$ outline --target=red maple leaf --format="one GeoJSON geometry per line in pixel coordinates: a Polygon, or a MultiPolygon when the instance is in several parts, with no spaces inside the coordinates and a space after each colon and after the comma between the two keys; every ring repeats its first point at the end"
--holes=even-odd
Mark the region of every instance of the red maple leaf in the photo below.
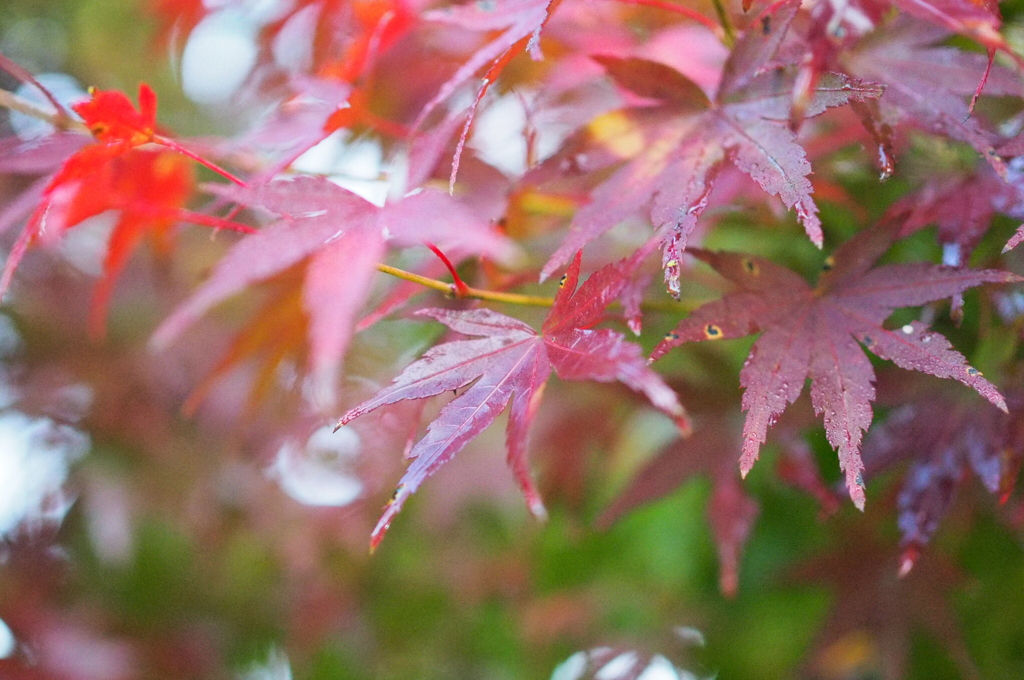
{"type": "MultiPolygon", "coordinates": [[[[952,266],[966,266],[973,252],[987,232],[997,212],[1019,219],[1024,218],[1024,184],[1016,162],[1007,166],[1006,182],[1000,178],[989,164],[978,162],[974,168],[942,172],[937,167],[920,188],[903,196],[890,207],[883,219],[901,225],[898,237],[902,238],[931,225],[937,226],[937,239],[942,246],[943,263],[952,266]]],[[[952,297],[951,317],[959,324],[963,315],[963,295],[956,295],[952,297]]],[[[1004,253],[1016,245],[1016,235],[1005,246],[1004,253]]],[[[1018,234],[1024,235],[1024,230],[1018,230],[1018,234]]]]}
{"type": "MultiPolygon", "coordinates": [[[[362,126],[402,139],[409,134],[405,127],[375,114],[370,104],[375,76],[374,68],[379,58],[412,29],[418,19],[404,0],[353,0],[349,2],[330,0],[299,0],[280,19],[267,26],[260,36],[265,50],[272,53],[277,42],[286,34],[289,41],[309,40],[314,78],[298,76],[290,83],[297,94],[283,103],[276,117],[283,123],[289,118],[295,119],[291,127],[267,126],[270,132],[278,136],[294,130],[293,148],[298,152],[303,152],[339,129],[362,126]],[[328,108],[322,120],[311,120],[324,110],[325,104],[328,108]],[[319,18],[314,24],[308,20],[312,14],[319,18]],[[305,127],[298,127],[300,115],[305,127]]],[[[289,164],[297,154],[286,157],[289,164]]]]}
{"type": "MultiPolygon", "coordinates": [[[[821,226],[808,177],[812,169],[789,123],[791,98],[796,74],[793,68],[773,68],[771,63],[792,18],[792,10],[771,24],[768,31],[748,30],[726,63],[718,93],[712,102],[694,82],[667,65],[638,58],[595,57],[619,85],[658,104],[609,113],[589,126],[610,150],[589,159],[588,172],[626,159],[626,163],[592,191],[591,200],[576,213],[567,237],[542,270],[542,278],[550,276],[572,253],[616,224],[650,205],[650,216],[661,237],[666,278],[670,292],[679,295],[679,258],[714,186],[716,175],[727,159],[770,194],[779,196],[786,206],[794,209],[814,244],[822,245],[821,226]]],[[[882,88],[837,74],[825,74],[819,79],[806,110],[808,116],[820,115],[828,108],[879,96],[882,88]]]]}
{"type": "Polygon", "coordinates": [[[446,24],[476,31],[494,32],[493,37],[473,54],[441,87],[434,97],[424,106],[413,127],[418,127],[435,108],[453,94],[457,89],[485,67],[489,67],[474,105],[479,102],[487,88],[496,78],[507,63],[517,54],[527,51],[535,61],[541,58],[539,39],[541,30],[561,0],[497,0],[486,3],[472,3],[424,12],[422,16],[424,21],[446,24]]]}
{"type": "Polygon", "coordinates": [[[860,449],[862,435],[872,421],[874,371],[858,341],[878,356],[908,369],[957,380],[973,388],[1000,409],[1007,410],[1003,397],[942,335],[930,331],[918,321],[890,331],[881,325],[897,307],[913,306],[951,296],[986,282],[1001,283],[1021,281],[1021,277],[1003,271],[960,269],[925,263],[896,264],[871,267],[893,242],[893,231],[883,226],[863,231],[836,251],[830,261],[834,263],[812,288],[800,275],[762,258],[694,249],[689,252],[738,286],[738,290],[693,312],[653,350],[652,360],[684,342],[742,337],[760,331],[739,378],[745,389],[742,406],[747,413],[740,466],[744,475],[753,466],[768,429],[803,390],[805,380],[810,376],[812,403],[817,414],[823,414],[827,440],[837,449],[851,499],[863,509],[864,495],[860,449]]]}
{"type": "Polygon", "coordinates": [[[271,47],[286,30],[290,40],[309,38],[314,70],[319,77],[354,83],[364,77],[380,55],[384,53],[413,27],[417,19],[405,0],[352,0],[348,2],[337,2],[333,0],[301,0],[293,4],[284,17],[268,26],[262,38],[271,47]],[[308,18],[311,13],[318,15],[318,21],[311,25],[308,18]]]}
{"type": "MultiPolygon", "coordinates": [[[[952,31],[975,39],[989,52],[990,58],[995,51],[1001,51],[1021,66],[1024,61],[1012,50],[1004,37],[998,31],[1003,21],[996,0],[892,0],[892,4],[904,12],[928,21],[952,31]]],[[[978,89],[985,84],[983,79],[978,89]]]]}
{"type": "Polygon", "coordinates": [[[55,242],[68,229],[108,210],[119,211],[119,217],[111,234],[90,316],[90,332],[93,337],[102,337],[107,306],[113,284],[131,253],[147,233],[154,238],[159,251],[165,254],[170,251],[170,230],[179,220],[245,232],[250,229],[229,221],[190,212],[184,208],[194,189],[194,174],[184,155],[238,182],[234,177],[156,131],[156,95],[144,83],[140,88],[138,110],[122,92],[92,90],[90,99],[73,106],[97,141],[82,147],[66,159],[42,191],[40,204],[32,213],[6,261],[0,280],[0,297],[7,290],[17,266],[30,245],[36,241],[55,242]],[[168,148],[137,148],[150,142],[168,148]]]}
{"type": "Polygon", "coordinates": [[[321,177],[300,176],[253,187],[219,187],[216,192],[237,202],[269,210],[285,218],[240,242],[220,261],[209,279],[157,329],[152,342],[164,347],[211,307],[259,282],[299,265],[303,266],[302,303],[308,317],[310,373],[314,376],[317,399],[324,407],[333,404],[335,376],[354,329],[357,315],[367,299],[373,274],[390,247],[434,244],[457,259],[476,254],[505,259],[513,251],[509,241],[447,194],[427,189],[379,207],[321,177]]]}
{"type": "MultiPolygon", "coordinates": [[[[659,500],[696,478],[703,476],[709,478],[712,488],[705,511],[717,549],[719,562],[719,588],[726,597],[733,597],[738,591],[740,559],[760,510],[760,505],[742,485],[729,452],[737,449],[742,443],[742,419],[729,411],[734,399],[730,389],[729,398],[722,398],[703,384],[680,388],[683,399],[693,405],[694,432],[692,436],[672,442],[643,465],[596,521],[598,529],[606,529],[639,506],[659,500]]],[[[824,482],[803,435],[813,416],[809,408],[795,408],[788,411],[773,433],[775,440],[783,446],[775,469],[781,479],[815,497],[821,505],[821,516],[828,516],[836,510],[839,503],[835,493],[824,482]]]]}
{"type": "MultiPolygon", "coordinates": [[[[1024,62],[1013,50],[998,31],[1001,21],[997,3],[990,0],[853,0],[849,2],[824,2],[811,4],[807,13],[809,20],[802,29],[806,51],[800,61],[800,86],[794,90],[794,111],[799,113],[806,104],[810,88],[824,70],[844,70],[840,63],[845,61],[846,54],[860,50],[859,42],[877,45],[888,42],[884,36],[892,26],[916,25],[925,32],[947,36],[951,31],[973,38],[986,48],[987,57],[961,52],[946,63],[933,63],[937,70],[930,76],[939,92],[947,88],[943,78],[960,80],[960,75],[947,72],[961,56],[963,67],[977,59],[981,66],[966,75],[971,101],[967,111],[971,112],[993,72],[994,56],[997,51],[1004,53],[1020,67],[1024,62]],[[906,14],[896,14],[890,10],[894,6],[906,14]]],[[[882,82],[899,81],[904,73],[899,69],[888,68],[884,55],[877,64],[880,73],[886,75],[882,82]]],[[[770,19],[769,14],[778,3],[765,10],[762,20],[770,19]]],[[[913,80],[915,68],[911,66],[909,73],[913,80]]],[[[921,111],[928,117],[925,106],[921,111]]]]}
{"type": "Polygon", "coordinates": [[[268,280],[262,287],[268,289],[266,301],[245,325],[236,333],[229,346],[196,388],[192,390],[182,407],[182,413],[190,417],[207,397],[216,384],[237,366],[248,360],[257,364],[242,415],[249,417],[256,415],[258,405],[269,398],[273,388],[280,383],[282,365],[289,365],[298,369],[310,362],[307,339],[309,335],[309,316],[303,304],[302,286],[306,267],[295,266],[268,280]]]}
{"type": "Polygon", "coordinates": [[[543,516],[546,512],[530,477],[526,455],[528,430],[541,402],[544,387],[552,371],[563,380],[619,381],[646,396],[657,407],[688,428],[677,395],[648,367],[639,346],[625,341],[621,334],[610,330],[584,330],[599,321],[608,303],[620,294],[627,281],[611,266],[595,273],[577,290],[581,259],[578,253],[564,278],[553,307],[539,333],[522,321],[485,309],[458,311],[435,309],[420,310],[419,315],[432,317],[459,333],[476,337],[435,346],[395,378],[391,385],[343,415],[338,427],[371,410],[407,399],[421,399],[472,385],[443,408],[408,456],[413,459],[372,534],[371,547],[378,545],[395,515],[416,489],[491,423],[511,403],[507,434],[508,461],[534,515],[543,516]]]}

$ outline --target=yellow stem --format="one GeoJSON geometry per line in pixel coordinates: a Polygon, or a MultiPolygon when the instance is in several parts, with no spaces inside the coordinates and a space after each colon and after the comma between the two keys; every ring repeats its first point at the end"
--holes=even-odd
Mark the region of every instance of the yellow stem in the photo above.
{"type": "Polygon", "coordinates": [[[724,35],[724,44],[731,49],[735,44],[735,29],[729,16],[728,11],[722,0],[711,0],[724,35]]]}
{"type": "Polygon", "coordinates": [[[456,291],[453,284],[426,277],[383,264],[377,264],[377,270],[381,272],[437,290],[453,296],[519,305],[542,307],[551,307],[554,301],[551,297],[536,296],[490,291],[468,287],[466,291],[460,295],[456,291]]]}
{"type": "MultiPolygon", "coordinates": [[[[453,296],[519,305],[542,307],[551,307],[554,302],[553,298],[491,291],[469,287],[466,293],[458,295],[453,284],[426,277],[384,264],[379,264],[375,267],[379,271],[453,296]]],[[[687,313],[708,301],[706,300],[689,300],[675,301],[643,302],[641,308],[646,311],[687,313]]]]}

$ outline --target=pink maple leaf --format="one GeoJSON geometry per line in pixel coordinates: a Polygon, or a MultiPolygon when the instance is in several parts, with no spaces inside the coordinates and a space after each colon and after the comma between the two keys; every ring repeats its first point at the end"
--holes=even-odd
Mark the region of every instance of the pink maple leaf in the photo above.
{"type": "MultiPolygon", "coordinates": [[[[810,239],[820,247],[823,237],[809,178],[811,167],[789,124],[795,69],[774,67],[771,62],[792,17],[792,11],[775,21],[766,34],[760,30],[749,30],[737,45],[725,66],[717,97],[712,102],[696,84],[667,65],[636,58],[595,57],[619,85],[636,94],[657,101],[655,106],[636,107],[609,115],[637,122],[632,134],[606,140],[614,154],[603,154],[602,160],[627,161],[591,193],[590,201],[575,214],[568,236],[542,270],[542,279],[552,274],[572,253],[616,224],[650,205],[650,219],[661,235],[666,279],[670,292],[679,295],[679,259],[712,191],[717,174],[727,160],[796,212],[810,239]]],[[[882,88],[838,74],[823,74],[816,84],[804,115],[815,116],[829,108],[880,96],[882,88]]]]}
{"type": "Polygon", "coordinates": [[[379,207],[321,177],[301,176],[250,187],[212,187],[219,194],[246,205],[261,207],[285,217],[259,233],[238,242],[217,265],[208,281],[158,328],[153,338],[154,346],[166,346],[212,306],[299,263],[306,263],[301,301],[309,317],[310,369],[321,406],[330,406],[334,399],[333,382],[353,332],[357,316],[367,298],[375,268],[391,247],[433,243],[453,257],[462,258],[473,254],[505,259],[515,251],[508,240],[451,197],[439,191],[424,190],[379,207]]]}
{"type": "Polygon", "coordinates": [[[594,274],[577,290],[581,259],[578,253],[564,278],[553,308],[539,333],[521,321],[487,309],[459,311],[427,309],[420,312],[473,339],[452,341],[433,347],[372,398],[350,410],[339,420],[339,426],[382,406],[409,399],[420,399],[469,386],[467,390],[446,405],[408,455],[413,459],[372,534],[371,547],[376,547],[406,500],[429,477],[489,425],[511,403],[507,432],[507,459],[534,515],[545,516],[543,504],[530,476],[526,455],[528,430],[540,404],[544,388],[552,371],[563,380],[619,381],[650,399],[651,403],[687,428],[684,412],[675,393],[647,365],[640,347],[613,330],[585,330],[601,319],[605,306],[619,294],[628,281],[614,272],[615,264],[594,274]]]}

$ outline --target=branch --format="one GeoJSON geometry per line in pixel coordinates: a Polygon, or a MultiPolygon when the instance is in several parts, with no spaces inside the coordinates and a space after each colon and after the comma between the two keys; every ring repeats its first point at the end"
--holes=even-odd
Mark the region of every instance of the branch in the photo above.
{"type": "Polygon", "coordinates": [[[697,22],[710,29],[717,34],[720,39],[724,39],[727,32],[724,26],[717,23],[713,20],[697,11],[675,3],[664,0],[615,0],[621,3],[645,6],[651,7],[679,14],[697,22]]]}
{"type": "Polygon", "coordinates": [[[735,43],[735,31],[727,9],[722,0],[711,0],[718,17],[721,28],[724,33],[724,44],[731,49],[735,43]]]}
{"type": "Polygon", "coordinates": [[[60,130],[70,131],[90,135],[88,128],[81,122],[61,112],[52,112],[16,94],[6,90],[0,89],[0,107],[9,109],[43,121],[60,130]]]}
{"type": "Polygon", "coordinates": [[[6,71],[22,82],[34,86],[49,101],[56,111],[57,115],[67,120],[73,120],[73,117],[56,97],[44,86],[35,77],[32,73],[13,60],[1,53],[0,54],[0,68],[6,71]]]}

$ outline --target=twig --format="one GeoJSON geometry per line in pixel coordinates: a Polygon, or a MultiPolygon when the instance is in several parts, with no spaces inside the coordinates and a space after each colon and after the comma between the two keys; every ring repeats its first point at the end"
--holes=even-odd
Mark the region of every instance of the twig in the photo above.
{"type": "Polygon", "coordinates": [[[714,7],[722,29],[724,33],[724,42],[727,47],[732,48],[735,43],[735,29],[729,16],[728,11],[722,0],[711,0],[714,7]]]}
{"type": "Polygon", "coordinates": [[[708,17],[690,8],[665,0],[615,0],[623,4],[629,4],[647,6],[682,15],[707,27],[719,35],[720,38],[725,38],[725,33],[724,28],[708,17]]]}
{"type": "Polygon", "coordinates": [[[0,107],[9,109],[43,121],[58,129],[90,135],[90,131],[83,123],[59,112],[52,112],[16,94],[6,90],[0,89],[0,107]]]}
{"type": "Polygon", "coordinates": [[[0,68],[6,71],[22,82],[34,86],[49,101],[56,111],[57,115],[67,120],[73,120],[73,117],[53,94],[44,86],[38,81],[32,73],[13,60],[1,53],[0,54],[0,68]]]}

